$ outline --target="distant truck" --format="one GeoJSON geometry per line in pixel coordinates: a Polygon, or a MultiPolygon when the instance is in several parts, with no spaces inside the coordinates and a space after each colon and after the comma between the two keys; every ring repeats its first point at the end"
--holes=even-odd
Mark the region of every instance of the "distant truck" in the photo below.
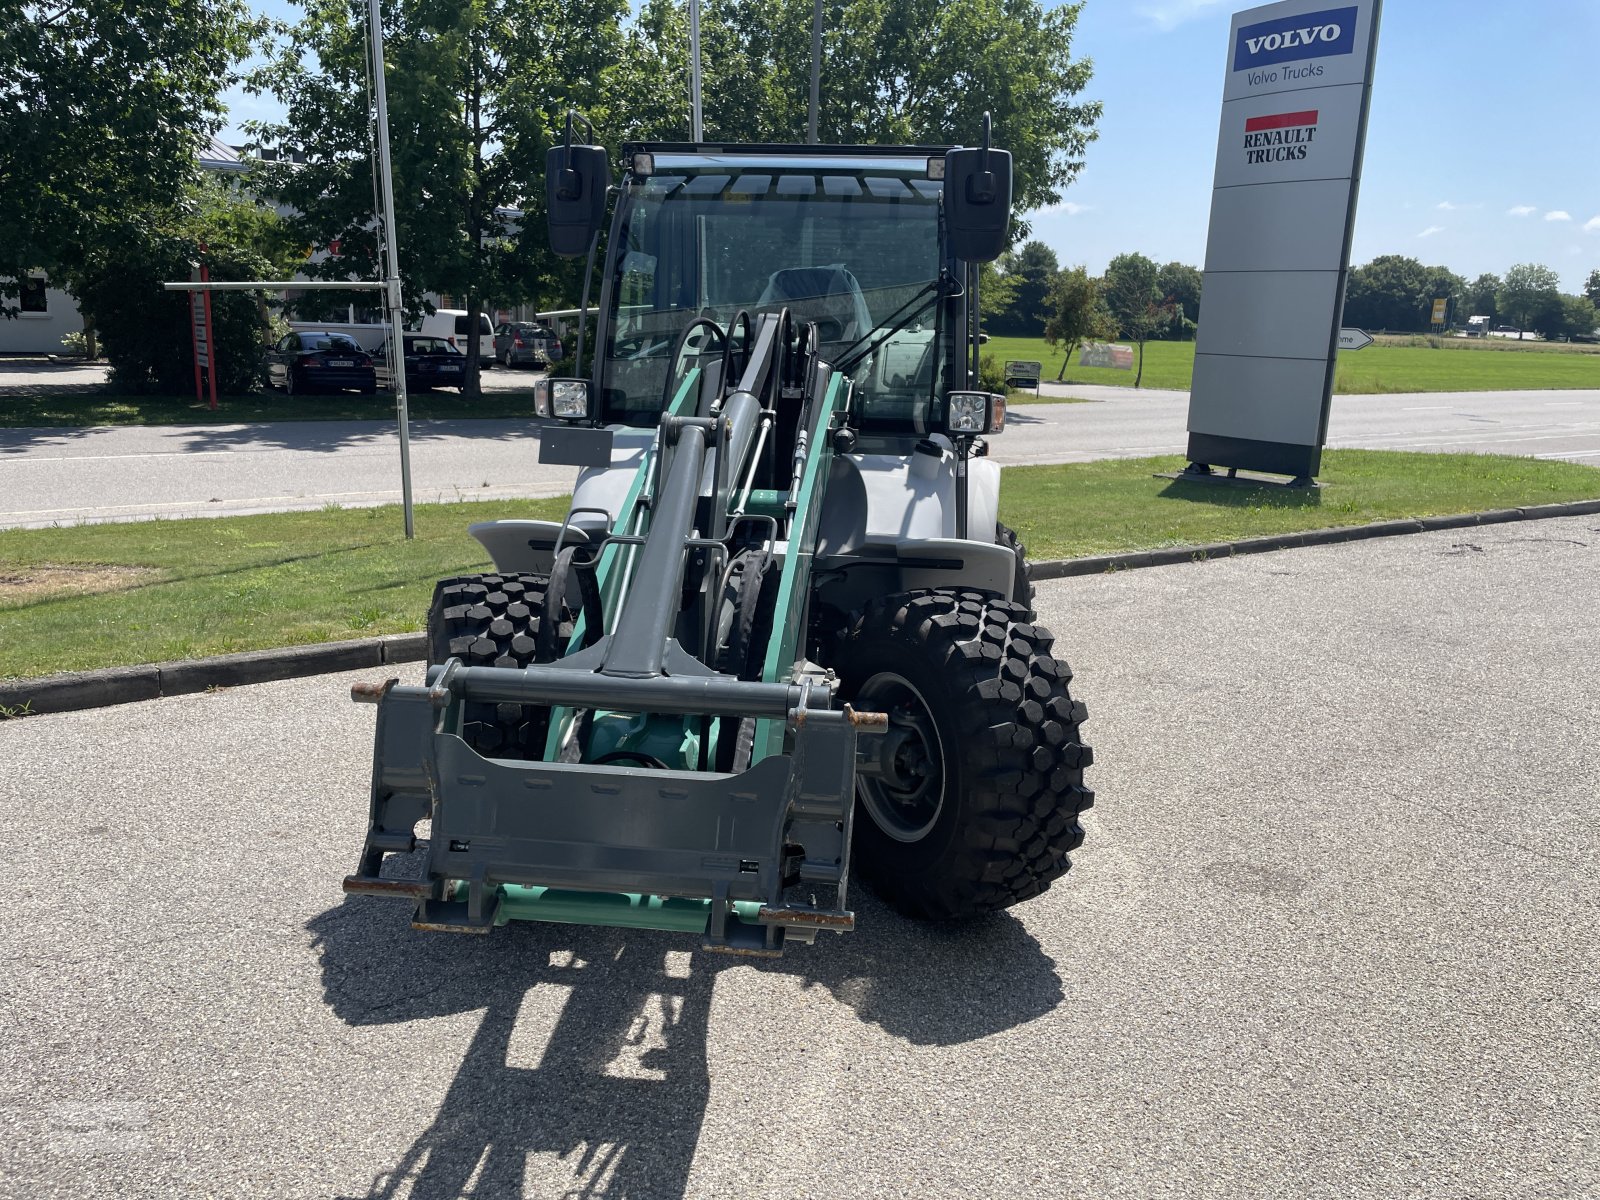
{"type": "Polygon", "coordinates": [[[1492,318],[1488,316],[1475,315],[1468,318],[1463,334],[1468,337],[1487,337],[1492,327],[1492,318]]]}

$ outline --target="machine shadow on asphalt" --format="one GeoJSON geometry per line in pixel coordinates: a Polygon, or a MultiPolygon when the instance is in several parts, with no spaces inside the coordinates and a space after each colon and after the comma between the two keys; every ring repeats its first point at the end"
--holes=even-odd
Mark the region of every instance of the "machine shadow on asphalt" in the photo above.
{"type": "Polygon", "coordinates": [[[325,1003],[349,1026],[390,1025],[484,1010],[481,1023],[437,1113],[396,1164],[376,1164],[366,1200],[434,1200],[466,1194],[523,1197],[530,1156],[558,1155],[573,1175],[570,1194],[601,1196],[684,1196],[710,1097],[708,1042],[714,985],[721,972],[751,968],[821,987],[889,1035],[920,1045],[956,1045],[1014,1028],[1054,1010],[1065,995],[1054,963],[1017,918],[1005,913],[956,927],[927,926],[902,919],[870,895],[857,892],[858,932],[791,949],[781,960],[760,960],[694,952],[689,938],[595,928],[514,923],[483,938],[415,932],[393,902],[353,896],[307,922],[320,963],[325,1003]],[[548,1038],[535,1045],[518,1025],[525,1003],[552,988],[546,1009],[560,1008],[548,1038]]]}

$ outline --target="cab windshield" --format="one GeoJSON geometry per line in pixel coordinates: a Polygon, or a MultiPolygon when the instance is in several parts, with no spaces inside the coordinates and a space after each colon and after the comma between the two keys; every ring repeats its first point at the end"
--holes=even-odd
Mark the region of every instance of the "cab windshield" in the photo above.
{"type": "Polygon", "coordinates": [[[726,168],[669,172],[633,182],[627,189],[611,288],[611,316],[600,381],[608,421],[652,425],[662,408],[678,337],[693,319],[709,316],[725,327],[741,309],[754,315],[787,307],[797,321],[817,323],[824,358],[836,364],[855,357],[891,326],[902,327],[850,369],[866,427],[907,425],[923,414],[952,337],[949,319],[935,347],[933,282],[938,278],[938,181],[869,165],[855,170],[726,168]]]}

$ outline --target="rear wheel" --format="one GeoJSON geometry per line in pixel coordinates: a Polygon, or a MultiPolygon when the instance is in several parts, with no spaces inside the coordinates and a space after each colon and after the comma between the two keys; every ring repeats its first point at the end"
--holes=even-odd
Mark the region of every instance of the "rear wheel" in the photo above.
{"type": "Polygon", "coordinates": [[[1070,867],[1068,853],[1084,839],[1078,816],[1094,802],[1082,781],[1093,752],[1079,740],[1086,709],[1069,695],[1070,669],[1051,655],[1053,637],[1030,621],[1027,609],[983,592],[928,590],[876,600],[842,643],[835,668],[841,675],[843,696],[858,709],[889,713],[889,733],[863,741],[863,762],[858,765],[854,864],[866,881],[896,909],[910,916],[932,919],[965,918],[997,910],[1039,894],[1070,867]]]}
{"type": "MultiPolygon", "coordinates": [[[[437,582],[427,621],[428,663],[434,665],[453,657],[473,666],[525,667],[540,659],[538,643],[548,578],[530,573],[505,572],[452,578],[437,582]]],[[[542,759],[550,716],[548,707],[502,703],[468,703],[463,714],[463,737],[474,750],[497,757],[542,759]]],[[[562,605],[555,652],[558,656],[572,632],[574,615],[562,605]]]]}
{"type": "Polygon", "coordinates": [[[297,380],[297,371],[291,367],[286,371],[284,389],[287,396],[294,396],[304,394],[305,390],[304,384],[297,380]]]}

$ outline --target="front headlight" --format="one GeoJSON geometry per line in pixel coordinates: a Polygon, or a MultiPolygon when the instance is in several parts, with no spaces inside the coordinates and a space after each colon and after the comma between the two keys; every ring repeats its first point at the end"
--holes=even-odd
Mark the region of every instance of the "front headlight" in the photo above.
{"type": "Polygon", "coordinates": [[[552,415],[563,420],[583,420],[589,417],[589,381],[574,379],[549,380],[550,404],[552,415]]]}
{"type": "Polygon", "coordinates": [[[990,393],[957,391],[949,393],[946,412],[946,432],[955,435],[975,435],[987,432],[989,427],[991,397],[990,393]]]}

